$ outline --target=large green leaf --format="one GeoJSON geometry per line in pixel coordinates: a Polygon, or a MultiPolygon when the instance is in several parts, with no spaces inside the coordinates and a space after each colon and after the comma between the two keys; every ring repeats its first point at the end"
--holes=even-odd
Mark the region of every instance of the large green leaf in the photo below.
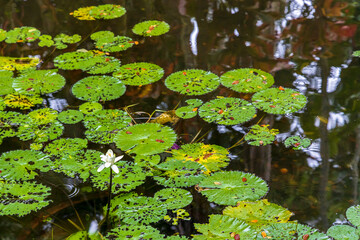
{"type": "Polygon", "coordinates": [[[187,95],[200,95],[208,93],[213,91],[219,86],[220,82],[220,78],[213,73],[198,69],[190,69],[188,70],[180,71],[173,73],[167,77],[165,81],[165,85],[171,90],[187,95]]]}
{"type": "Polygon", "coordinates": [[[145,21],[137,24],[134,26],[132,30],[135,34],[143,36],[158,36],[164,34],[169,31],[170,27],[166,22],[162,21],[152,20],[148,20],[150,21],[145,21]]]}
{"type": "Polygon", "coordinates": [[[349,207],[346,212],[346,216],[349,221],[355,226],[359,228],[360,226],[360,205],[356,205],[356,206],[349,207]]]}
{"type": "Polygon", "coordinates": [[[258,177],[252,174],[238,171],[229,171],[225,172],[217,172],[208,177],[203,180],[198,184],[200,193],[207,197],[210,202],[214,202],[218,204],[225,205],[235,205],[237,202],[245,200],[256,200],[264,196],[268,192],[268,187],[265,181],[258,177]]]}
{"type": "Polygon", "coordinates": [[[218,98],[220,99],[215,99],[205,103],[199,108],[199,116],[203,118],[206,121],[211,123],[213,122],[217,124],[232,125],[240,124],[250,120],[255,117],[256,111],[255,107],[248,102],[244,100],[236,98],[218,98]]]}
{"type": "Polygon", "coordinates": [[[12,88],[13,87],[16,92],[23,94],[34,95],[51,93],[60,90],[65,84],[65,78],[59,74],[56,73],[57,70],[37,70],[33,71],[29,71],[25,73],[14,79],[12,88]]]}
{"type": "Polygon", "coordinates": [[[292,89],[279,87],[280,88],[270,88],[259,92],[253,95],[252,100],[253,105],[257,108],[265,112],[273,114],[286,114],[295,112],[301,109],[306,105],[307,101],[306,97],[298,92],[292,89]]]}
{"type": "Polygon", "coordinates": [[[336,240],[349,240],[360,239],[360,235],[358,230],[355,228],[351,226],[347,225],[337,225],[333,226],[328,229],[326,234],[336,240]]]}
{"type": "Polygon", "coordinates": [[[37,171],[47,172],[51,169],[52,163],[49,157],[43,153],[38,151],[30,150],[15,150],[13,151],[5,152],[1,155],[0,160],[0,166],[1,172],[0,174],[1,178],[15,180],[25,180],[34,179],[38,175],[37,171]]]}
{"type": "Polygon", "coordinates": [[[188,119],[196,116],[198,111],[197,111],[199,106],[201,106],[203,102],[199,99],[189,99],[185,101],[188,105],[188,106],[181,107],[177,109],[176,108],[175,114],[179,117],[184,119],[188,119]]]}
{"type": "Polygon", "coordinates": [[[202,143],[194,143],[182,145],[180,149],[175,150],[175,149],[171,151],[173,157],[169,157],[167,160],[175,159],[180,161],[184,160],[189,161],[193,161],[201,164],[206,167],[207,171],[206,173],[211,173],[209,172],[217,171],[224,167],[228,166],[230,159],[226,156],[230,153],[226,149],[220,146],[216,145],[206,145],[202,143]]]}
{"type": "Polygon", "coordinates": [[[23,216],[28,214],[33,211],[37,211],[46,206],[51,202],[45,198],[50,195],[50,188],[43,185],[39,183],[33,182],[29,182],[25,181],[21,183],[19,183],[12,181],[0,181],[0,215],[14,215],[23,216]]]}
{"type": "Polygon", "coordinates": [[[6,33],[6,37],[5,42],[8,43],[27,42],[33,42],[37,39],[38,39],[41,34],[41,32],[37,29],[33,27],[29,27],[23,26],[25,27],[15,28],[11,30],[6,33]]]}
{"type": "Polygon", "coordinates": [[[318,231],[318,230],[302,224],[296,223],[277,223],[269,226],[264,229],[258,235],[256,239],[261,240],[265,239],[269,239],[304,240],[304,239],[311,240],[330,240],[330,238],[325,235],[325,234],[318,231]]]}
{"type": "Polygon", "coordinates": [[[88,143],[86,139],[74,138],[62,138],[60,139],[54,140],[54,141],[50,143],[45,147],[44,152],[53,157],[59,158],[59,157],[67,155],[73,153],[71,152],[76,152],[85,148],[87,148],[87,143],[88,143]]]}
{"type": "Polygon", "coordinates": [[[155,123],[146,123],[144,124],[138,124],[134,125],[122,130],[115,136],[114,141],[117,147],[124,151],[127,151],[139,155],[151,155],[163,152],[165,150],[170,148],[175,143],[176,139],[176,134],[172,128],[155,123]]]}
{"type": "Polygon", "coordinates": [[[141,62],[136,62],[138,63],[133,63],[124,65],[117,70],[117,71],[113,73],[113,76],[119,78],[124,84],[128,85],[132,85],[136,86],[149,84],[155,82],[159,80],[163,77],[164,73],[163,69],[157,65],[151,63],[141,62]]]}
{"type": "Polygon", "coordinates": [[[84,114],[80,111],[74,110],[65,110],[67,111],[62,111],[58,116],[58,120],[62,122],[62,123],[69,124],[74,124],[79,122],[84,118],[84,114]]]}
{"type": "Polygon", "coordinates": [[[15,93],[13,94],[7,94],[4,99],[4,103],[8,106],[12,108],[18,108],[22,110],[27,109],[31,109],[29,108],[36,106],[34,105],[40,104],[44,101],[43,100],[41,97],[37,96],[31,96],[20,94],[15,93]]]}
{"type": "Polygon", "coordinates": [[[258,146],[262,146],[270,144],[275,140],[275,136],[279,133],[279,129],[269,129],[268,126],[270,125],[253,125],[250,130],[245,136],[245,140],[249,143],[247,144],[258,146]]]}
{"type": "Polygon", "coordinates": [[[173,159],[168,161],[167,161],[158,165],[157,168],[162,171],[161,173],[154,177],[154,178],[158,183],[167,187],[189,187],[194,185],[200,182],[205,176],[204,173],[208,170],[201,164],[196,162],[181,160],[173,159]]]}
{"type": "Polygon", "coordinates": [[[43,109],[38,109],[33,111],[28,114],[28,116],[31,120],[30,124],[42,125],[47,124],[53,122],[57,119],[58,113],[56,110],[49,108],[41,108],[43,109]]]}
{"type": "Polygon", "coordinates": [[[221,215],[210,215],[209,224],[199,224],[195,223],[195,228],[203,235],[193,235],[193,240],[206,240],[210,239],[217,240],[244,239],[252,239],[258,233],[254,230],[247,224],[245,222],[238,219],[227,216],[221,215]]]}
{"type": "Polygon", "coordinates": [[[113,100],[118,98],[124,94],[126,89],[125,85],[118,79],[113,77],[107,76],[91,76],[82,79],[73,85],[72,89],[72,93],[79,99],[87,101],[100,101],[98,100],[106,101],[113,100]]]}
{"type": "Polygon", "coordinates": [[[12,71],[16,70],[20,71],[34,67],[40,63],[40,59],[35,57],[34,58],[26,57],[22,58],[10,57],[1,57],[0,55],[0,70],[7,70],[12,71]]]}
{"type": "Polygon", "coordinates": [[[288,147],[292,147],[294,150],[298,150],[302,149],[307,148],[311,145],[311,140],[308,138],[302,138],[299,136],[289,136],[284,142],[285,147],[290,148],[288,147]]]}
{"type": "Polygon", "coordinates": [[[237,92],[245,93],[256,92],[263,90],[272,86],[274,82],[274,79],[272,75],[263,71],[257,69],[249,68],[243,68],[239,69],[236,69],[225,73],[221,76],[220,81],[221,79],[221,84],[237,92]]]}
{"type": "Polygon", "coordinates": [[[144,240],[165,239],[165,235],[159,233],[161,232],[155,228],[151,226],[141,225],[124,225],[112,229],[108,232],[107,237],[114,240],[121,240],[125,239],[130,240],[137,240],[141,239],[144,240]]]}
{"type": "Polygon", "coordinates": [[[64,128],[62,124],[58,121],[54,121],[54,122],[44,125],[40,125],[31,123],[29,124],[24,124],[19,127],[17,135],[20,139],[21,140],[25,141],[33,139],[36,142],[45,142],[56,139],[56,138],[60,137],[63,133],[64,128]]]}
{"type": "Polygon", "coordinates": [[[0,70],[0,95],[3,95],[8,94],[14,92],[14,90],[12,86],[13,82],[14,79],[12,77],[14,72],[5,70],[0,70]]]}
{"type": "Polygon", "coordinates": [[[274,203],[270,203],[265,199],[262,200],[254,201],[253,202],[247,201],[242,201],[237,203],[236,207],[229,206],[224,209],[223,214],[232,217],[237,218],[258,229],[270,224],[275,223],[281,223],[288,222],[293,213],[286,209],[274,203]]]}

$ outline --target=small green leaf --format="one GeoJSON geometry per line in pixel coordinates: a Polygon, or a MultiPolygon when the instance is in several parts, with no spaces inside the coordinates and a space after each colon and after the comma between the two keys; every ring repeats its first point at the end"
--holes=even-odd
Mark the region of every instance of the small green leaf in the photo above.
{"type": "Polygon", "coordinates": [[[356,205],[356,206],[349,207],[346,212],[346,216],[349,221],[355,226],[358,227],[360,227],[360,205],[356,205]]]}
{"type": "Polygon", "coordinates": [[[81,41],[81,36],[77,34],[72,35],[72,36],[62,33],[57,35],[56,35],[54,39],[55,43],[55,47],[59,49],[63,49],[67,48],[67,45],[65,44],[72,44],[77,43],[81,41]]]}
{"type": "Polygon", "coordinates": [[[311,140],[308,138],[302,138],[299,136],[290,136],[292,137],[288,137],[284,142],[285,147],[290,148],[288,147],[293,147],[294,150],[300,150],[306,148],[308,148],[311,144],[311,140]]]}
{"type": "Polygon", "coordinates": [[[352,56],[359,57],[360,57],[360,50],[356,51],[354,51],[352,55],[352,56]]]}
{"type": "Polygon", "coordinates": [[[5,42],[8,43],[14,43],[25,42],[23,43],[29,42],[33,42],[38,39],[41,34],[41,32],[37,29],[33,27],[29,27],[23,26],[25,27],[15,28],[11,30],[6,33],[6,37],[5,42]]]}
{"type": "Polygon", "coordinates": [[[168,32],[170,28],[169,24],[163,21],[151,20],[147,21],[145,21],[137,24],[134,26],[132,30],[135,34],[143,36],[158,36],[164,34],[168,32]]]}
{"type": "Polygon", "coordinates": [[[69,124],[74,124],[80,122],[84,117],[83,113],[81,111],[73,110],[68,110],[61,112],[58,116],[58,120],[62,122],[62,123],[69,124]]]}
{"type": "Polygon", "coordinates": [[[257,125],[253,125],[250,130],[245,136],[245,140],[251,145],[260,146],[264,146],[270,144],[275,140],[275,136],[279,133],[279,129],[268,129],[269,125],[261,125],[263,126],[257,125]]]}
{"type": "Polygon", "coordinates": [[[103,106],[99,103],[95,102],[88,102],[81,104],[79,107],[80,112],[85,113],[83,114],[89,115],[93,114],[100,110],[102,110],[103,106]]]}
{"type": "Polygon", "coordinates": [[[7,137],[12,137],[16,135],[15,129],[21,124],[24,124],[30,120],[27,116],[20,113],[8,111],[9,112],[1,111],[0,112],[0,139],[1,143],[3,139],[7,137]]]}
{"type": "Polygon", "coordinates": [[[203,102],[199,99],[189,99],[185,101],[188,105],[188,106],[178,108],[177,110],[176,108],[175,114],[179,117],[184,119],[188,119],[196,116],[198,111],[197,111],[199,106],[201,106],[203,102]]]}
{"type": "Polygon", "coordinates": [[[50,47],[54,45],[56,43],[52,40],[52,36],[48,35],[43,35],[39,36],[40,43],[39,41],[38,45],[41,47],[50,47]]]}

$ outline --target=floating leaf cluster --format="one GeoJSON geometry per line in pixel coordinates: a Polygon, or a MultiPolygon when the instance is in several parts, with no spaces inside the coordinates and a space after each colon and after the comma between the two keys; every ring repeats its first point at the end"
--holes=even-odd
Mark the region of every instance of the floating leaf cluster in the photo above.
{"type": "Polygon", "coordinates": [[[248,144],[258,146],[264,146],[270,144],[275,140],[275,136],[279,133],[279,129],[269,129],[269,125],[253,125],[248,133],[246,134],[245,139],[246,140],[248,144]]]}
{"type": "Polygon", "coordinates": [[[124,36],[115,36],[113,32],[107,31],[100,31],[94,33],[90,36],[93,41],[94,39],[96,48],[97,48],[102,51],[109,52],[116,52],[123,51],[133,46],[136,43],[131,38],[124,36]]]}

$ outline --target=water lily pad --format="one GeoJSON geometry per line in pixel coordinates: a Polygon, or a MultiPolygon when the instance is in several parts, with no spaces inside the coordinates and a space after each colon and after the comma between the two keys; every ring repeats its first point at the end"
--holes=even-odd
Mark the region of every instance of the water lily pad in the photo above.
{"type": "Polygon", "coordinates": [[[200,224],[194,223],[196,230],[204,235],[194,235],[192,239],[198,240],[217,239],[215,240],[236,239],[251,239],[258,233],[254,230],[247,224],[243,221],[228,216],[220,215],[210,215],[209,224],[200,224]],[[237,236],[237,238],[234,237],[237,236]]]}
{"type": "Polygon", "coordinates": [[[352,55],[352,56],[359,57],[360,57],[360,50],[356,51],[354,51],[352,55]]]}
{"type": "Polygon", "coordinates": [[[16,70],[20,71],[31,68],[36,66],[40,63],[40,59],[38,58],[32,58],[26,57],[22,58],[8,57],[1,57],[0,55],[0,70],[7,70],[12,71],[16,70]]]}
{"type": "Polygon", "coordinates": [[[45,142],[53,140],[61,136],[63,133],[64,128],[62,124],[58,121],[53,122],[46,125],[30,124],[24,124],[20,126],[18,130],[17,135],[22,141],[32,140],[32,139],[36,142],[45,142]]]}
{"type": "Polygon", "coordinates": [[[292,89],[279,87],[280,88],[270,88],[257,93],[253,95],[252,100],[253,105],[257,108],[265,112],[273,114],[287,114],[295,112],[301,109],[306,105],[307,101],[306,97],[300,93],[292,89]]]}
{"type": "Polygon", "coordinates": [[[80,8],[78,9],[73,12],[70,13],[70,15],[72,15],[76,18],[80,20],[95,20],[95,18],[89,14],[90,10],[96,7],[94,6],[88,6],[90,7],[86,7],[80,8]]]}
{"type": "Polygon", "coordinates": [[[220,78],[221,84],[237,92],[245,93],[249,93],[256,92],[266,89],[272,86],[274,82],[274,79],[272,75],[266,72],[257,69],[249,68],[240,68],[242,69],[237,69],[224,73],[220,78]]]}
{"type": "Polygon", "coordinates": [[[41,143],[34,143],[30,144],[30,149],[33,150],[39,151],[43,148],[43,144],[41,143]]]}
{"type": "Polygon", "coordinates": [[[72,35],[72,36],[62,33],[57,35],[56,35],[54,39],[55,43],[56,44],[54,44],[57,49],[64,49],[68,47],[66,44],[72,44],[77,43],[81,41],[81,36],[77,34],[72,35]]]}
{"type": "Polygon", "coordinates": [[[270,144],[275,140],[275,136],[279,133],[279,129],[268,129],[269,125],[253,125],[250,130],[245,136],[245,140],[247,141],[249,145],[260,146],[264,146],[270,144]]]}
{"type": "Polygon", "coordinates": [[[0,29],[0,42],[4,40],[5,40],[7,31],[3,29],[0,29]]]}
{"type": "Polygon", "coordinates": [[[66,155],[73,153],[71,152],[76,152],[83,149],[87,148],[87,143],[89,142],[85,139],[75,138],[63,138],[55,140],[54,141],[50,143],[45,147],[44,152],[52,157],[59,158],[66,155]]]}
{"type": "Polygon", "coordinates": [[[264,229],[258,235],[256,239],[261,240],[263,240],[265,235],[265,239],[288,239],[301,240],[305,239],[312,240],[330,240],[330,238],[325,235],[325,234],[318,231],[318,230],[302,224],[296,223],[277,223],[269,226],[264,229]]]}
{"type": "Polygon", "coordinates": [[[204,172],[208,171],[201,163],[173,159],[162,163],[157,166],[157,169],[161,170],[161,173],[154,177],[154,178],[158,183],[167,187],[189,187],[194,185],[198,183],[205,178],[204,172]]]}
{"type": "Polygon", "coordinates": [[[1,155],[0,160],[0,166],[1,172],[0,177],[5,179],[16,180],[27,180],[34,179],[38,175],[38,171],[46,172],[50,170],[52,163],[49,157],[43,153],[38,151],[30,150],[15,150],[13,151],[5,152],[1,155]]]}
{"type": "Polygon", "coordinates": [[[15,28],[11,30],[6,33],[6,37],[5,41],[6,43],[33,42],[38,39],[41,34],[41,32],[37,29],[33,27],[29,27],[23,26],[25,27],[15,28]]]}
{"type": "Polygon", "coordinates": [[[89,37],[95,41],[95,45],[99,50],[107,52],[114,52],[123,51],[133,46],[135,42],[130,38],[125,36],[115,36],[112,32],[108,31],[100,31],[94,33],[89,37]]]}
{"type": "Polygon", "coordinates": [[[37,96],[31,96],[20,94],[14,93],[16,94],[9,94],[5,96],[4,101],[6,105],[12,108],[18,108],[22,110],[27,109],[31,109],[29,108],[33,107],[38,104],[42,104],[43,100],[41,97],[37,96]]]}
{"type": "Polygon", "coordinates": [[[165,83],[166,87],[174,91],[187,95],[200,95],[208,93],[213,91],[219,86],[220,82],[220,78],[216,75],[210,72],[198,69],[190,69],[188,70],[180,71],[173,73],[166,78],[165,83]]]}
{"type": "Polygon", "coordinates": [[[100,101],[98,100],[106,101],[113,100],[118,98],[124,94],[126,89],[125,85],[118,79],[113,77],[107,76],[91,76],[82,79],[73,85],[72,89],[72,93],[79,99],[87,101],[100,101]]]}
{"type": "Polygon", "coordinates": [[[90,74],[105,74],[113,72],[119,69],[121,64],[120,60],[114,57],[108,56],[98,56],[93,59],[94,63],[94,64],[85,71],[90,74]]]}
{"type": "Polygon", "coordinates": [[[113,73],[113,76],[119,78],[124,84],[136,86],[149,84],[155,82],[159,80],[163,77],[164,73],[163,69],[157,65],[150,63],[143,62],[139,62],[137,63],[133,63],[124,65],[117,70],[117,71],[113,73]]]}
{"type": "Polygon", "coordinates": [[[203,118],[207,122],[226,125],[234,125],[243,123],[250,120],[255,117],[256,111],[255,107],[248,102],[244,100],[236,98],[218,98],[220,99],[215,99],[205,103],[199,108],[199,116],[203,118]]]}
{"type": "Polygon", "coordinates": [[[112,19],[117,18],[122,16],[126,13],[126,9],[123,7],[119,5],[109,4],[105,4],[103,5],[99,5],[90,9],[89,14],[91,16],[97,19],[112,19]]]}
{"type": "Polygon", "coordinates": [[[300,150],[306,148],[308,148],[311,144],[311,140],[308,138],[302,138],[299,136],[290,136],[292,137],[288,137],[284,142],[285,147],[290,148],[288,147],[293,147],[294,150],[300,150]]]}
{"type": "Polygon", "coordinates": [[[358,233],[357,229],[351,226],[347,225],[336,225],[334,226],[333,226],[328,229],[326,234],[336,240],[349,240],[358,239],[360,238],[360,234],[358,233]]]}
{"type": "Polygon", "coordinates": [[[190,192],[186,190],[178,188],[164,188],[154,194],[154,199],[157,199],[157,201],[162,203],[166,209],[170,209],[169,210],[182,208],[188,205],[192,202],[193,198],[190,192]]]}
{"type": "Polygon", "coordinates": [[[270,224],[275,223],[283,223],[288,222],[293,213],[286,209],[274,203],[270,203],[265,199],[262,200],[254,201],[253,202],[247,201],[242,201],[237,203],[236,207],[229,206],[224,209],[223,214],[231,217],[239,219],[245,222],[254,228],[258,229],[270,224]]]}
{"type": "Polygon", "coordinates": [[[258,177],[252,174],[238,171],[230,171],[226,172],[217,172],[208,177],[203,180],[198,184],[200,193],[207,197],[210,202],[214,202],[218,204],[225,205],[235,205],[237,202],[245,200],[256,200],[264,196],[268,192],[268,187],[265,181],[258,177]]]}
{"type": "Polygon", "coordinates": [[[68,110],[61,112],[58,116],[58,120],[62,122],[62,123],[69,124],[74,124],[79,122],[84,118],[84,114],[80,111],[74,110],[68,110]]]}
{"type": "Polygon", "coordinates": [[[4,216],[9,215],[16,215],[20,217],[28,214],[33,211],[37,211],[46,206],[50,203],[50,200],[45,199],[50,195],[50,188],[43,185],[39,183],[33,182],[29,182],[25,181],[21,183],[18,183],[14,181],[0,181],[0,215],[4,216]]]}
{"type": "Polygon", "coordinates": [[[8,137],[12,137],[16,135],[15,129],[21,124],[24,124],[29,120],[27,116],[20,113],[8,111],[9,112],[1,111],[0,112],[0,144],[4,138],[8,137]]]}
{"type": "MultiPolygon", "coordinates": [[[[112,192],[113,194],[117,194],[121,192],[127,192],[132,190],[138,186],[144,183],[147,175],[146,171],[141,167],[134,164],[123,161],[119,161],[114,164],[119,168],[119,173],[113,173],[112,192]]],[[[93,182],[93,186],[101,190],[106,191],[109,189],[109,181],[110,173],[109,168],[106,168],[100,172],[97,172],[97,168],[101,165],[101,161],[100,163],[93,166],[91,180],[93,182]]]]}
{"type": "Polygon", "coordinates": [[[27,115],[30,117],[31,121],[32,124],[41,125],[47,124],[53,122],[57,119],[58,113],[56,110],[48,108],[44,108],[42,109],[38,109],[31,112],[27,115]]]}
{"type": "MultiPolygon", "coordinates": [[[[146,168],[150,170],[152,170],[153,167],[156,166],[160,163],[161,159],[160,155],[138,155],[134,157],[134,163],[139,166],[146,168]]],[[[152,175],[152,172],[149,171],[148,174],[151,175],[152,175]]]]}
{"type": "Polygon", "coordinates": [[[52,36],[44,34],[44,35],[39,36],[39,40],[40,40],[38,44],[41,47],[50,47],[54,45],[56,43],[52,40],[52,36]]]}
{"type": "Polygon", "coordinates": [[[358,227],[360,227],[360,205],[356,205],[356,206],[349,207],[346,212],[346,216],[349,221],[355,226],[358,227]]]}
{"type": "Polygon", "coordinates": [[[87,115],[96,113],[98,111],[102,109],[103,107],[100,103],[94,102],[88,102],[84,103],[79,106],[79,110],[83,113],[87,115]]]}
{"type": "Polygon", "coordinates": [[[155,228],[151,226],[143,225],[124,225],[112,229],[108,232],[107,236],[109,239],[120,240],[126,239],[129,240],[136,240],[140,239],[144,240],[163,239],[165,239],[165,235],[159,233],[161,232],[155,228]]]}
{"type": "Polygon", "coordinates": [[[0,95],[4,95],[15,92],[14,91],[13,87],[12,89],[12,84],[14,79],[12,77],[14,72],[5,70],[0,70],[0,95]]]}
{"type": "Polygon", "coordinates": [[[135,34],[143,36],[158,36],[164,34],[168,32],[170,28],[169,24],[163,21],[151,20],[147,21],[145,21],[137,24],[134,26],[132,30],[135,34]]]}
{"type": "Polygon", "coordinates": [[[155,123],[147,123],[143,124],[138,124],[134,125],[122,130],[115,136],[114,141],[117,147],[124,151],[128,151],[129,153],[133,153],[139,155],[151,155],[163,152],[165,150],[170,148],[175,142],[177,137],[175,132],[169,127],[165,126],[155,123]]]}
{"type": "Polygon", "coordinates": [[[114,138],[119,131],[124,128],[128,126],[131,121],[131,119],[125,111],[115,109],[113,110],[108,109],[104,110],[100,110],[96,112],[96,114],[89,115],[85,116],[84,121],[84,126],[88,129],[85,133],[88,139],[93,142],[104,144],[108,144],[113,142],[114,138]]]}
{"type": "Polygon", "coordinates": [[[180,149],[175,150],[171,150],[172,156],[167,159],[168,161],[174,159],[181,161],[184,160],[189,161],[193,161],[201,164],[207,169],[206,174],[214,171],[218,171],[222,168],[227,166],[230,160],[228,157],[229,152],[224,148],[220,146],[216,145],[206,145],[202,143],[194,143],[182,145],[180,149]]]}
{"type": "Polygon", "coordinates": [[[189,99],[185,101],[188,105],[188,106],[178,108],[177,110],[176,108],[175,114],[179,117],[184,119],[188,119],[196,116],[198,111],[198,107],[202,105],[202,100],[198,99],[189,99]]]}

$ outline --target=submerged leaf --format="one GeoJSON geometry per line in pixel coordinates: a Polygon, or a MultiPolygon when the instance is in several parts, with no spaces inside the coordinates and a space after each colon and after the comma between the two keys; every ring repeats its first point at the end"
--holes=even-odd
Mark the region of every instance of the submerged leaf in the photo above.
{"type": "Polygon", "coordinates": [[[137,24],[134,26],[132,30],[135,34],[143,36],[158,36],[164,34],[169,31],[170,27],[166,22],[162,21],[152,20],[148,20],[150,21],[145,21],[137,24]]]}
{"type": "Polygon", "coordinates": [[[1,111],[0,112],[0,144],[4,138],[8,137],[12,137],[16,135],[15,128],[16,128],[21,124],[25,124],[29,119],[27,116],[20,113],[8,111],[9,112],[1,111]]]}
{"type": "Polygon", "coordinates": [[[217,124],[232,125],[240,124],[250,120],[255,116],[256,112],[255,107],[248,102],[244,100],[236,98],[221,98],[219,99],[215,99],[205,103],[199,108],[199,116],[203,118],[206,122],[213,122],[217,124]]]}

